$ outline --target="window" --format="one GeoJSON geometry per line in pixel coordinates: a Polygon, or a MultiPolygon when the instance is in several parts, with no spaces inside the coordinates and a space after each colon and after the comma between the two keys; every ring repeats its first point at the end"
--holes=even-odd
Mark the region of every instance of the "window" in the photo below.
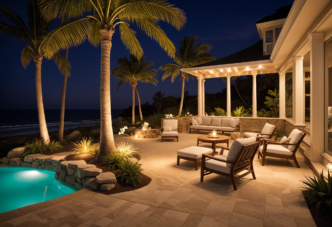
{"type": "Polygon", "coordinates": [[[273,30],[269,30],[267,31],[266,32],[266,43],[273,43],[273,30]]]}
{"type": "Polygon", "coordinates": [[[326,93],[327,103],[327,127],[325,131],[326,134],[327,132],[327,142],[327,146],[326,150],[332,155],[332,39],[325,43],[325,63],[326,71],[325,69],[326,75],[327,89],[326,93]]]}
{"type": "Polygon", "coordinates": [[[286,118],[293,118],[293,77],[292,73],[286,73],[286,86],[285,84],[286,92],[286,118]]]}
{"type": "Polygon", "coordinates": [[[278,27],[280,28],[276,28],[275,31],[275,42],[277,42],[279,36],[281,31],[282,27],[278,27]]]}

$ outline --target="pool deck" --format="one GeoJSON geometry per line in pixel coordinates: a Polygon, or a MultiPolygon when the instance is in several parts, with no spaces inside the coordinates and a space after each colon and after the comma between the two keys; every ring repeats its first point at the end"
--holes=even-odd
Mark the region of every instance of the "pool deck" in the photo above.
{"type": "Polygon", "coordinates": [[[305,175],[314,175],[305,162],[299,151],[297,155],[301,168],[296,168],[292,161],[268,158],[265,167],[261,166],[259,160],[255,157],[254,164],[257,180],[253,180],[251,174],[237,181],[238,190],[234,191],[230,179],[214,174],[206,176],[204,182],[200,183],[200,171],[195,171],[193,162],[181,160],[180,166],[176,166],[176,150],[195,145],[198,134],[180,134],[178,142],[172,141],[160,142],[160,138],[156,139],[137,139],[130,137],[116,137],[116,142],[127,141],[134,143],[141,155],[144,173],[152,178],[152,183],[142,189],[111,195],[105,195],[84,189],[60,198],[18,209],[0,215],[0,227],[19,226],[25,227],[52,226],[74,227],[139,226],[207,226],[211,227],[216,226],[285,226],[303,227],[316,226],[313,220],[304,200],[299,198],[301,183],[305,175]]]}

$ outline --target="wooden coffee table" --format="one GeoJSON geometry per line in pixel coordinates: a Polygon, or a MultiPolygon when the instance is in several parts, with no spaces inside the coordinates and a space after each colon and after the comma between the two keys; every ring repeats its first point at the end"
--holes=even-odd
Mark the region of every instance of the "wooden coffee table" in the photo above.
{"type": "MultiPolygon", "coordinates": [[[[207,135],[202,135],[204,136],[198,136],[197,139],[197,145],[198,147],[200,142],[208,143],[212,143],[212,148],[215,154],[216,144],[221,143],[227,143],[227,149],[229,146],[229,138],[228,136],[220,135],[219,134],[218,138],[211,138],[207,135]]],[[[223,148],[220,153],[221,154],[223,154],[223,148]]]]}

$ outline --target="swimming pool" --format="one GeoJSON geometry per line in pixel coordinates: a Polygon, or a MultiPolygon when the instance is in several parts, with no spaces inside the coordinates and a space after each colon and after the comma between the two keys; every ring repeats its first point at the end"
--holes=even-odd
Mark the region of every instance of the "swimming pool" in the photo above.
{"type": "Polygon", "coordinates": [[[34,169],[26,167],[0,167],[0,213],[2,213],[22,207],[46,201],[50,200],[72,193],[76,191],[76,189],[66,185],[62,184],[54,178],[54,172],[45,170],[34,169]]]}

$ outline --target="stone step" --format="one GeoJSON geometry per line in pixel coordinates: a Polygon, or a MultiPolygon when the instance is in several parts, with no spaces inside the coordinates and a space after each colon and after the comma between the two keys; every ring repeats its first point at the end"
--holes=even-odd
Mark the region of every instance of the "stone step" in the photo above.
{"type": "Polygon", "coordinates": [[[304,131],[307,135],[310,135],[310,128],[305,128],[304,131]]]}
{"type": "Polygon", "coordinates": [[[303,140],[303,144],[304,143],[308,146],[310,147],[310,135],[307,134],[303,140]]]}

